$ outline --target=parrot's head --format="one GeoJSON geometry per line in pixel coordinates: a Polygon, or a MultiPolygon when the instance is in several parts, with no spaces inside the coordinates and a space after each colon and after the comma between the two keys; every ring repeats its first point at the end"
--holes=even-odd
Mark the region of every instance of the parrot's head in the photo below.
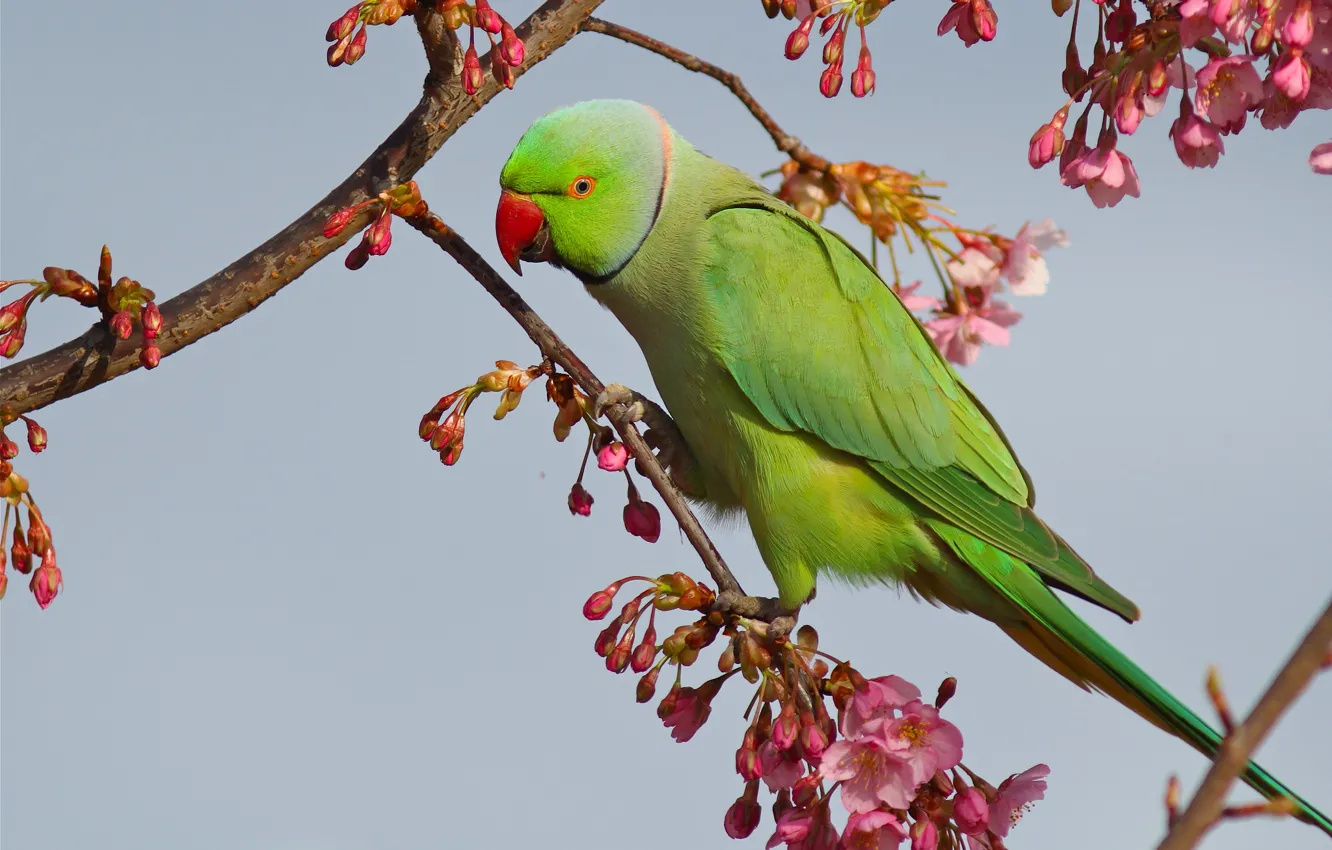
{"type": "Polygon", "coordinates": [[[662,118],[650,107],[628,100],[598,100],[583,102],[551,112],[535,122],[521,138],[500,175],[502,192],[496,215],[496,235],[502,255],[515,272],[521,274],[520,261],[547,262],[570,269],[588,283],[616,274],[633,256],[654,225],[665,182],[671,131],[662,118]]]}

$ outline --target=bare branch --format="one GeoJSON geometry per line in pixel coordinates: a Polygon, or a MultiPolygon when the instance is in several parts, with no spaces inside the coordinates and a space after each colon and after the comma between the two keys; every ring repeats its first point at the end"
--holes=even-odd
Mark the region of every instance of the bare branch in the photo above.
{"type": "Polygon", "coordinates": [[[1332,600],[1328,605],[1245,720],[1226,736],[1212,766],[1188,806],[1174,823],[1157,850],[1190,850],[1222,815],[1226,796],[1231,785],[1244,769],[1254,751],[1269,733],[1279,718],[1299,696],[1326,661],[1332,641],[1332,600]]]}
{"type": "MultiPolygon", "coordinates": [[[[430,66],[421,100],[406,118],[357,169],[313,207],[266,242],[207,279],[160,305],[165,327],[157,342],[164,357],[226,326],[257,307],[357,233],[369,218],[354,222],[335,238],[323,238],[323,226],[335,211],[371,198],[389,187],[409,180],[470,117],[502,89],[487,72],[478,94],[468,98],[462,91],[457,71],[461,61],[454,34],[444,29],[439,13],[423,4],[417,18],[430,66]]],[[[15,413],[28,413],[139,368],[139,340],[116,340],[100,322],[74,340],[0,370],[0,403],[8,404],[15,413]]],[[[548,0],[516,29],[526,48],[525,62],[513,72],[518,77],[567,42],[602,0],[548,0]]],[[[488,71],[489,55],[482,61],[488,71]]]]}
{"type": "MultiPolygon", "coordinates": [[[[451,256],[489,292],[495,299],[520,325],[545,356],[563,368],[590,398],[596,398],[604,389],[604,385],[586,365],[532,309],[525,301],[460,235],[433,213],[406,220],[451,256]]],[[[624,405],[615,405],[607,410],[607,415],[627,447],[675,517],[722,593],[743,594],[742,589],[665,469],[659,463],[633,423],[626,418],[624,405]]]]}
{"type": "Polygon", "coordinates": [[[637,31],[594,17],[588,17],[582,25],[582,29],[613,37],[655,53],[692,71],[710,76],[723,84],[735,95],[769,134],[777,148],[807,169],[822,172],[827,172],[832,165],[828,160],[812,152],[797,138],[785,132],[749,92],[737,75],[637,31]]]}

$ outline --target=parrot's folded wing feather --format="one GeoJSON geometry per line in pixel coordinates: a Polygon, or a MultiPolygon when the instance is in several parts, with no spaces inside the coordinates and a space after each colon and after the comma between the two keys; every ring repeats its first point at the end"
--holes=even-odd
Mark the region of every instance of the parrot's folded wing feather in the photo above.
{"type": "Polygon", "coordinates": [[[835,448],[864,458],[885,479],[946,520],[1030,564],[1052,584],[1134,621],[1138,608],[1098,577],[1076,553],[1033,513],[1030,482],[994,420],[965,387],[916,320],[859,254],[827,231],[775,200],[758,195],[709,214],[706,275],[726,332],[720,356],[741,389],[774,428],[811,433],[835,448]]]}

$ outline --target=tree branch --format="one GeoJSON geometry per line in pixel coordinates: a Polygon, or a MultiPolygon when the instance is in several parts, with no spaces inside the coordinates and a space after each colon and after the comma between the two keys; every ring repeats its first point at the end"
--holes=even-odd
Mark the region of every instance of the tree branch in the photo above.
{"type": "MultiPolygon", "coordinates": [[[[458,262],[520,325],[545,356],[563,368],[589,397],[594,399],[605,389],[604,385],[586,365],[532,309],[518,293],[460,235],[433,213],[406,219],[416,229],[430,239],[458,262]]],[[[665,469],[661,465],[627,416],[624,405],[614,405],[607,410],[608,417],[623,441],[677,520],[721,592],[734,596],[743,595],[742,589],[665,469]]]]}
{"type": "Polygon", "coordinates": [[[1225,738],[1211,768],[1207,773],[1189,805],[1174,823],[1157,850],[1190,850],[1221,817],[1229,788],[1245,767],[1254,751],[1269,733],[1279,718],[1300,695],[1325,662],[1332,644],[1332,600],[1327,606],[1247,718],[1225,738]]]}
{"type": "Polygon", "coordinates": [[[599,18],[589,17],[582,23],[582,29],[612,37],[655,53],[689,70],[709,76],[726,86],[741,102],[769,134],[777,148],[807,169],[824,172],[832,166],[828,160],[812,152],[797,138],[785,132],[749,92],[737,75],[642,33],[599,18]]]}
{"type": "MultiPolygon", "coordinates": [[[[414,109],[356,170],[304,214],[258,247],[209,278],[160,305],[165,327],[157,342],[165,357],[220,329],[254,309],[355,235],[369,219],[369,212],[334,238],[323,238],[322,229],[333,212],[376,196],[379,192],[410,179],[466,121],[502,89],[488,72],[477,95],[468,98],[462,91],[458,74],[462,59],[455,34],[444,27],[440,13],[423,3],[416,17],[430,66],[421,100],[414,109]]],[[[117,340],[100,321],[74,340],[0,370],[0,404],[8,404],[15,413],[28,413],[138,369],[139,339],[117,340]]],[[[602,0],[548,0],[516,29],[526,48],[526,59],[513,73],[520,76],[568,41],[602,0]]],[[[483,70],[488,71],[491,56],[483,58],[483,70]]]]}

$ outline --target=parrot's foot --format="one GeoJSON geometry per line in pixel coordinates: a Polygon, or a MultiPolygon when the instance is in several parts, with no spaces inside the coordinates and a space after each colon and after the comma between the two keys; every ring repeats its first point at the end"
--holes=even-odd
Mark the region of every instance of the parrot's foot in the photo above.
{"type": "Polygon", "coordinates": [[[625,405],[628,418],[631,422],[641,422],[648,427],[643,436],[646,443],[657,452],[658,461],[669,471],[676,484],[688,494],[694,494],[696,488],[690,485],[694,460],[676,423],[661,406],[641,394],[622,385],[613,383],[606,386],[594,402],[593,418],[600,418],[608,407],[618,404],[625,405]]]}
{"type": "Polygon", "coordinates": [[[799,608],[793,611],[786,607],[776,598],[745,596],[732,591],[725,591],[718,595],[713,610],[761,621],[768,623],[768,634],[772,639],[784,638],[794,630],[798,620],[799,608]]]}

